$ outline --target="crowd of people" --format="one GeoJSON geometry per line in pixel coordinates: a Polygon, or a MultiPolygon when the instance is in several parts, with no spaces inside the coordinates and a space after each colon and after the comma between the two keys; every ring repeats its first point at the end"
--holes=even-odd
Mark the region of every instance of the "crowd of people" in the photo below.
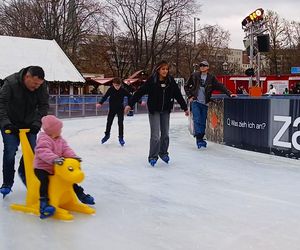
{"type": "MultiPolygon", "coordinates": [[[[81,157],[71,149],[67,142],[62,136],[63,122],[56,117],[48,114],[49,106],[49,96],[44,70],[38,66],[30,66],[4,79],[0,92],[0,124],[4,147],[2,167],[3,171],[3,182],[0,192],[4,197],[12,191],[15,173],[15,157],[20,143],[19,130],[23,128],[30,128],[27,137],[31,147],[35,154],[33,165],[35,174],[40,182],[40,217],[45,218],[52,216],[55,212],[48,195],[49,176],[54,174],[53,170],[54,164],[62,165],[65,158],[73,158],[81,162],[81,157]]],[[[147,104],[150,133],[150,145],[147,160],[150,165],[154,167],[159,159],[168,164],[171,159],[169,152],[170,136],[169,138],[170,116],[175,99],[186,116],[191,116],[193,122],[195,143],[197,148],[207,147],[205,136],[208,109],[208,105],[211,100],[212,92],[216,90],[221,92],[232,98],[237,96],[220,83],[214,75],[209,72],[209,62],[205,60],[198,64],[198,69],[192,73],[184,86],[187,97],[186,101],[170,72],[170,67],[168,61],[162,61],[158,63],[145,83],[134,92],[122,87],[122,79],[114,77],[112,85],[96,105],[99,109],[109,99],[109,109],[104,137],[99,141],[103,144],[107,142],[111,135],[111,127],[115,116],[117,115],[119,131],[118,135],[120,145],[125,146],[124,131],[124,115],[131,111],[136,103],[142,101],[142,96],[147,95],[147,103],[141,102],[142,106],[147,104]],[[124,97],[128,98],[128,104],[124,106],[124,97]]],[[[81,186],[74,184],[73,188],[79,200],[86,204],[95,204],[94,198],[90,195],[85,193],[81,186]]],[[[23,155],[19,161],[18,174],[26,187],[26,181],[23,155]]],[[[271,95],[278,94],[276,88],[271,84],[266,94],[271,95]]],[[[248,94],[243,85],[237,87],[236,93],[246,95],[248,94]]],[[[296,84],[292,90],[293,94],[300,94],[300,84],[296,84]]],[[[287,87],[283,94],[291,94],[287,87]]]]}

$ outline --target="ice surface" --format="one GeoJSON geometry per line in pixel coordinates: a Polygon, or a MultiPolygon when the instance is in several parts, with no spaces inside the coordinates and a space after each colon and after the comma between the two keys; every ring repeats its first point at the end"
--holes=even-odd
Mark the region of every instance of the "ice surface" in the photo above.
{"type": "Polygon", "coordinates": [[[132,117],[125,117],[125,146],[121,147],[118,142],[117,121],[114,122],[110,140],[101,146],[100,139],[104,134],[106,117],[65,119],[63,134],[69,144],[83,159],[83,168],[86,174],[83,185],[87,192],[95,196],[97,213],[93,216],[75,214],[75,219],[69,223],[52,219],[41,220],[36,216],[10,210],[9,205],[13,203],[23,203],[25,198],[25,189],[22,185],[20,179],[16,176],[12,193],[0,202],[0,250],[60,250],[64,249],[73,250],[110,249],[135,250],[166,249],[237,250],[251,249],[260,250],[282,250],[299,249],[300,241],[300,161],[245,151],[209,142],[207,149],[198,150],[187,129],[187,118],[181,113],[171,113],[170,130],[170,161],[168,165],[159,160],[155,168],[149,166],[147,160],[149,145],[149,125],[147,115],[136,115],[132,117]]]}

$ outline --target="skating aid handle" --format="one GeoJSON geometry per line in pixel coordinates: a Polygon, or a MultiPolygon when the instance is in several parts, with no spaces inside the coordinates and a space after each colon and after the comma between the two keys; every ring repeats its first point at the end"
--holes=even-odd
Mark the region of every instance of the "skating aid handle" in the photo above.
{"type": "MultiPolygon", "coordinates": [[[[6,129],[4,132],[6,133],[4,134],[11,134],[11,130],[10,129],[6,129]]],[[[20,133],[21,131],[25,131],[26,133],[30,131],[30,129],[19,129],[20,133]]]]}

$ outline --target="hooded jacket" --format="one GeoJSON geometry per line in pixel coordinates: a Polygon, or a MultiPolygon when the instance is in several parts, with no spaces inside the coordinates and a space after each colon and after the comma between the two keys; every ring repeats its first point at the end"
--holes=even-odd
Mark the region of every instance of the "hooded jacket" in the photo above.
{"type": "Polygon", "coordinates": [[[23,69],[19,72],[11,75],[4,79],[4,83],[0,91],[0,124],[2,128],[8,124],[12,124],[20,128],[27,128],[33,125],[40,128],[41,126],[41,118],[47,114],[49,107],[49,97],[47,87],[45,81],[37,90],[31,91],[24,85],[23,78],[27,71],[29,67],[23,69]]]}
{"type": "Polygon", "coordinates": [[[187,110],[187,105],[173,77],[169,75],[166,80],[166,87],[164,88],[161,87],[158,78],[158,74],[154,73],[146,82],[146,83],[139,88],[134,94],[129,102],[129,106],[132,108],[139,99],[144,95],[148,94],[148,98],[147,102],[148,108],[149,113],[160,112],[166,111],[171,112],[174,102],[174,98],[178,102],[181,108],[185,111],[187,110]]]}
{"type": "Polygon", "coordinates": [[[61,157],[68,158],[76,158],[77,156],[74,152],[68,145],[66,141],[60,136],[58,138],[54,139],[52,138],[44,132],[40,132],[40,133],[37,140],[37,144],[35,148],[34,164],[34,168],[41,169],[45,170],[51,174],[53,174],[54,170],[54,160],[61,157]]]}

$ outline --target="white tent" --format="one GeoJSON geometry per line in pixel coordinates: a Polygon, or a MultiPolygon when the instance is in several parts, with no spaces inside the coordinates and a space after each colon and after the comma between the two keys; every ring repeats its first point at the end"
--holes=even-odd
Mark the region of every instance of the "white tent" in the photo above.
{"type": "Polygon", "coordinates": [[[55,40],[46,40],[27,38],[4,36],[0,36],[0,79],[3,79],[9,75],[19,71],[21,69],[28,66],[33,65],[41,66],[44,70],[46,80],[51,81],[58,81],[62,82],[66,81],[75,82],[85,82],[85,80],[66,55],[56,42],[55,40]]]}

